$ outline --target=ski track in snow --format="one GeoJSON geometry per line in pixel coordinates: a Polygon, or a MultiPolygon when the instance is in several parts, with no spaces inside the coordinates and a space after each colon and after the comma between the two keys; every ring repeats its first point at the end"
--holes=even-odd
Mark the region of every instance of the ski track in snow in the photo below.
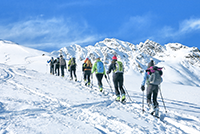
{"type": "MultiPolygon", "coordinates": [[[[1,64],[0,69],[0,84],[1,89],[8,90],[8,93],[14,92],[18,97],[13,98],[12,94],[8,95],[5,94],[0,97],[0,133],[21,133],[19,132],[28,133],[42,133],[38,127],[45,128],[45,125],[34,120],[40,117],[42,119],[57,123],[68,129],[72,128],[80,130],[84,130],[83,126],[80,123],[86,124],[94,129],[98,133],[106,134],[107,133],[119,134],[126,133],[162,133],[191,133],[196,134],[200,133],[200,120],[198,115],[197,117],[181,112],[190,107],[191,112],[195,112],[200,113],[200,106],[195,104],[189,104],[175,100],[166,100],[167,109],[168,113],[164,113],[164,112],[161,100],[159,99],[161,114],[160,120],[146,113],[142,114],[141,106],[142,104],[140,101],[143,95],[136,93],[130,93],[130,97],[134,99],[134,101],[130,102],[127,96],[127,104],[125,105],[118,102],[115,102],[109,87],[104,88],[108,93],[108,95],[104,95],[96,90],[84,86],[80,81],[76,82],[60,77],[49,75],[40,74],[31,70],[21,69],[1,64]],[[74,99],[67,93],[74,93],[79,93],[88,94],[89,97],[82,101],[74,99]],[[33,127],[29,126],[32,120],[38,123],[37,127],[33,127]],[[56,89],[55,87],[61,87],[55,95],[51,88],[56,89]],[[176,105],[183,110],[180,112],[173,107],[176,105]],[[27,124],[22,121],[28,120],[27,124]],[[70,123],[69,119],[75,121],[70,123]],[[7,103],[1,103],[2,100],[7,103]],[[146,127],[150,125],[152,128],[146,127]],[[20,97],[25,95],[25,98],[20,97]],[[76,121],[78,124],[76,127],[76,121]]],[[[61,131],[61,133],[65,133],[64,129],[61,131]]],[[[145,111],[147,108],[145,105],[145,111]]]]}

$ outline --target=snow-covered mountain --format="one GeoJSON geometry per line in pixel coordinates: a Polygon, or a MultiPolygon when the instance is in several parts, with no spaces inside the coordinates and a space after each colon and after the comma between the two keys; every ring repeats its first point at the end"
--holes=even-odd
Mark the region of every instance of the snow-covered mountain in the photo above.
{"type": "MultiPolygon", "coordinates": [[[[0,40],[0,133],[3,134],[80,134],[140,134],[153,133],[180,134],[185,133],[200,134],[200,101],[199,96],[200,92],[199,88],[198,63],[193,61],[198,60],[198,49],[185,47],[179,44],[169,44],[163,47],[156,43],[149,41],[135,46],[115,39],[120,45],[108,46],[100,42],[93,46],[82,48],[77,45],[62,49],[67,59],[71,56],[76,56],[78,65],[77,72],[78,82],[70,81],[67,70],[64,78],[49,74],[49,66],[46,62],[53,56],[57,56],[60,52],[54,52],[54,55],[44,52],[24,47],[8,41],[0,40]],[[113,85],[111,80],[112,89],[107,81],[103,77],[103,85],[106,96],[97,90],[97,82],[94,75],[92,81],[94,85],[93,89],[84,86],[82,82],[82,73],[81,66],[84,58],[88,56],[94,60],[99,54],[103,61],[109,63],[114,53],[126,64],[127,71],[124,76],[124,85],[127,92],[127,104],[125,105],[114,101],[114,96],[112,96],[113,85]],[[143,93],[140,89],[142,78],[140,71],[146,67],[146,63],[151,59],[152,58],[161,66],[165,67],[161,89],[165,104],[167,109],[165,109],[161,97],[160,92],[158,98],[160,109],[160,119],[155,118],[147,112],[142,113],[142,105],[143,93]],[[150,44],[157,46],[154,50],[150,44]]],[[[147,111],[147,107],[145,102],[145,111],[147,111]]],[[[111,42],[107,38],[107,43],[111,42]]]]}
{"type": "Polygon", "coordinates": [[[142,73],[147,67],[148,62],[153,59],[157,65],[166,68],[165,78],[166,77],[165,81],[169,81],[175,83],[183,83],[189,85],[193,85],[200,86],[199,82],[200,80],[200,73],[199,75],[200,67],[200,51],[198,48],[194,47],[191,48],[178,43],[170,43],[163,46],[155,42],[148,40],[142,43],[135,45],[128,42],[121,41],[117,39],[112,39],[106,38],[105,40],[97,43],[93,46],[82,47],[78,45],[73,45],[66,47],[62,48],[58,51],[53,51],[52,54],[57,55],[63,54],[67,60],[71,57],[75,57],[79,61],[83,61],[87,56],[94,62],[97,57],[101,57],[101,59],[105,64],[106,68],[110,64],[112,59],[113,55],[117,55],[118,59],[122,61],[125,67],[125,71],[128,73],[132,69],[138,72],[142,73]],[[184,77],[185,81],[181,78],[184,77]],[[172,77],[174,76],[180,76],[178,77],[172,77]]]}

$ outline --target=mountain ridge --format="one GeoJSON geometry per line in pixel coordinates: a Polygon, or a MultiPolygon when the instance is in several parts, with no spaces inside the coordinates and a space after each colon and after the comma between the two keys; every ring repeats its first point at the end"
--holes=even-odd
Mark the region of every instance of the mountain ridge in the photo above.
{"type": "Polygon", "coordinates": [[[148,62],[153,59],[156,65],[161,66],[165,68],[164,74],[166,78],[166,81],[172,82],[180,84],[180,80],[176,79],[171,79],[170,73],[174,72],[177,76],[188,78],[185,82],[189,81],[196,86],[200,86],[200,82],[199,75],[198,71],[200,71],[200,50],[196,47],[190,47],[183,45],[179,43],[169,43],[163,46],[155,42],[148,39],[143,43],[141,41],[139,44],[135,45],[131,43],[112,38],[113,39],[107,38],[102,41],[97,42],[94,46],[81,47],[81,46],[77,44],[62,48],[58,51],[53,51],[51,54],[58,56],[62,53],[66,59],[70,59],[72,57],[76,57],[77,60],[81,62],[87,57],[91,59],[93,63],[97,57],[101,57],[101,59],[104,63],[107,69],[112,60],[113,55],[117,55],[118,60],[122,61],[125,67],[125,72],[127,73],[131,70],[142,73],[146,70],[148,62]],[[177,75],[177,68],[181,69],[177,75]]]}
{"type": "MultiPolygon", "coordinates": [[[[153,59],[158,66],[162,66],[166,68],[174,68],[171,64],[175,64],[175,66],[179,68],[183,68],[182,70],[189,70],[189,74],[193,74],[195,78],[199,77],[198,70],[200,70],[200,50],[196,47],[190,47],[183,45],[179,43],[169,43],[163,46],[155,42],[148,39],[143,43],[141,41],[139,44],[135,45],[131,43],[112,38],[112,39],[107,38],[102,41],[98,42],[93,46],[82,47],[77,44],[62,48],[58,51],[53,51],[52,54],[59,56],[60,54],[64,55],[67,60],[72,57],[76,57],[76,59],[82,62],[87,57],[91,59],[93,63],[97,57],[101,57],[101,59],[104,63],[107,69],[110,62],[111,63],[113,55],[117,55],[118,60],[122,61],[125,67],[125,73],[132,69],[137,72],[142,73],[146,70],[148,62],[153,59]]],[[[183,77],[189,77],[185,72],[180,72],[181,74],[185,74],[183,77]]],[[[199,83],[199,79],[194,83],[199,83]]],[[[192,75],[191,77],[190,79],[192,79],[192,75]]],[[[200,85],[196,84],[194,85],[200,85]]]]}

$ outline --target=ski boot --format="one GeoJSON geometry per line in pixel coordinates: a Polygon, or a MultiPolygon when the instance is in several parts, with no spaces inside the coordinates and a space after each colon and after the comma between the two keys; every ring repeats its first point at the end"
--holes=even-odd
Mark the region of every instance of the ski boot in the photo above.
{"type": "Polygon", "coordinates": [[[102,86],[101,88],[100,86],[100,92],[104,91],[103,90],[102,86]]]}
{"type": "Polygon", "coordinates": [[[85,84],[86,87],[88,83],[87,80],[84,80],[85,84]]]}
{"type": "Polygon", "coordinates": [[[87,83],[89,88],[90,85],[90,82],[87,83]]]}
{"type": "Polygon", "coordinates": [[[122,97],[121,102],[124,103],[126,102],[125,94],[123,94],[122,97]]]}
{"type": "Polygon", "coordinates": [[[118,102],[120,101],[120,96],[117,96],[115,100],[118,102]]]}
{"type": "Polygon", "coordinates": [[[77,81],[77,78],[75,78],[75,81],[77,81]]]}
{"type": "Polygon", "coordinates": [[[159,106],[154,106],[155,115],[154,116],[158,118],[159,118],[159,106]]]}
{"type": "Polygon", "coordinates": [[[155,111],[153,104],[148,103],[150,104],[148,104],[149,109],[149,113],[152,115],[154,115],[155,111]]]}

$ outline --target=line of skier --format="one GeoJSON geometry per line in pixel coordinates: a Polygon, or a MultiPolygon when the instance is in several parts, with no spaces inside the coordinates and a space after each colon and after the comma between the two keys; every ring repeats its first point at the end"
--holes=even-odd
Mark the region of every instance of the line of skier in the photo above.
{"type": "MultiPolygon", "coordinates": [[[[86,86],[90,86],[91,82],[90,78],[94,72],[94,75],[95,73],[98,83],[99,91],[102,92],[103,90],[103,82],[102,84],[103,75],[107,80],[107,75],[113,72],[113,81],[115,89],[116,99],[116,101],[125,101],[126,95],[125,97],[125,92],[123,88],[123,84],[124,80],[123,76],[124,72],[124,67],[121,61],[118,61],[116,55],[114,55],[112,59],[112,61],[107,72],[106,71],[103,63],[100,59],[100,57],[96,58],[96,61],[93,66],[90,59],[88,58],[87,57],[82,65],[83,77],[86,86]]],[[[50,73],[54,75],[54,65],[55,67],[55,73],[58,77],[59,75],[59,66],[61,70],[61,76],[64,77],[64,70],[66,67],[66,61],[64,60],[62,54],[61,56],[54,60],[53,57],[46,63],[50,63],[50,73]]],[[[72,80],[74,75],[75,81],[77,81],[76,70],[76,62],[74,57],[70,59],[68,63],[68,70],[70,73],[70,79],[72,80]]]]}
{"type": "MultiPolygon", "coordinates": [[[[94,65],[92,63],[90,59],[88,58],[85,59],[83,64],[82,65],[83,79],[85,83],[86,86],[90,86],[91,82],[90,78],[94,72],[94,75],[95,73],[98,83],[99,91],[102,92],[103,90],[103,85],[102,80],[104,75],[107,81],[107,74],[109,78],[109,73],[113,72],[113,81],[115,92],[116,97],[115,101],[125,101],[126,97],[126,95],[125,91],[123,87],[124,79],[124,67],[121,61],[119,61],[118,62],[116,54],[112,57],[112,61],[108,69],[106,73],[106,71],[103,63],[100,59],[100,57],[96,58],[94,65]]],[[[162,81],[162,68],[159,68],[154,65],[154,61],[152,60],[151,60],[144,74],[141,86],[141,89],[144,93],[145,87],[145,83],[147,86],[147,95],[146,93],[147,103],[150,110],[151,108],[151,114],[155,113],[155,116],[158,116],[159,106],[157,99],[158,94],[159,86],[162,81]],[[153,97],[153,102],[152,104],[151,97],[152,95],[153,97]]],[[[53,61],[53,58],[52,59],[46,62],[50,63],[50,73],[54,75],[54,64],[55,66],[55,72],[58,77],[59,75],[59,66],[61,69],[61,76],[64,77],[64,70],[66,67],[66,63],[62,56],[62,55],[53,61]]],[[[76,70],[76,62],[74,57],[69,60],[68,65],[68,70],[70,73],[70,79],[72,80],[74,75],[75,81],[77,81],[76,70]]]]}
{"type": "MultiPolygon", "coordinates": [[[[60,76],[60,69],[61,71],[61,76],[64,77],[64,69],[67,69],[66,62],[62,55],[59,56],[61,57],[56,57],[58,58],[54,60],[53,56],[49,61],[46,62],[50,64],[50,74],[54,75],[55,74],[57,75],[55,76],[60,76]]],[[[68,70],[70,73],[70,78],[73,79],[73,76],[74,74],[75,80],[76,81],[77,81],[76,72],[76,64],[75,59],[74,57],[70,59],[68,63],[68,70]],[[71,74],[73,73],[73,75],[71,74]]]]}

